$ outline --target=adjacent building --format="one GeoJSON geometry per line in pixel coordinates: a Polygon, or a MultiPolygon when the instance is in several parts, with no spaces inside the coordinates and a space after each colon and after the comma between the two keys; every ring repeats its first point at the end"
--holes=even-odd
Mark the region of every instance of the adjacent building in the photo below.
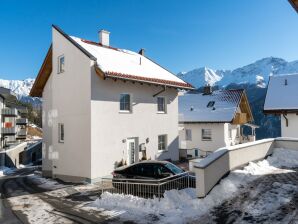
{"type": "Polygon", "coordinates": [[[191,85],[183,81],[167,70],[144,55],[144,49],[138,53],[110,46],[109,32],[104,30],[99,31],[99,43],[68,35],[56,26],[52,26],[52,42],[32,89],[30,95],[43,98],[43,162],[42,167],[44,175],[68,181],[85,181],[92,182],[97,181],[101,177],[109,174],[118,166],[129,164],[145,159],[170,160],[174,161],[179,159],[178,140],[178,89],[194,89],[191,85]]]}
{"type": "Polygon", "coordinates": [[[280,116],[281,122],[281,137],[291,137],[298,138],[298,134],[297,130],[298,124],[298,98],[297,100],[298,92],[298,74],[293,74],[289,75],[270,76],[269,82],[264,105],[264,114],[271,114],[275,115],[280,116]]]}
{"type": "Polygon", "coordinates": [[[212,91],[211,86],[205,86],[204,93],[194,94],[186,94],[179,96],[179,140],[180,156],[183,158],[191,158],[201,156],[201,154],[205,155],[209,152],[212,152],[219,148],[238,144],[251,141],[255,141],[255,130],[258,126],[250,123],[253,122],[253,117],[247,97],[244,90],[222,90],[212,91]],[[243,133],[243,127],[248,125],[251,129],[251,134],[245,136],[243,133]]]}
{"type": "Polygon", "coordinates": [[[1,126],[0,131],[1,138],[0,145],[0,149],[2,148],[9,147],[9,145],[25,140],[27,135],[27,129],[28,119],[26,118],[27,112],[27,108],[16,104],[16,96],[8,89],[0,87],[0,122],[1,126]]]}

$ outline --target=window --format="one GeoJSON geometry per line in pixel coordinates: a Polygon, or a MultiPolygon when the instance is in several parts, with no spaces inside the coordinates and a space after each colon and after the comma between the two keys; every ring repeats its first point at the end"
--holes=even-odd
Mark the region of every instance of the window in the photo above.
{"type": "Polygon", "coordinates": [[[166,150],[167,144],[167,135],[159,135],[158,138],[158,150],[166,150]]]}
{"type": "Polygon", "coordinates": [[[166,112],[166,108],[165,99],[164,97],[157,97],[157,106],[158,112],[166,113],[164,112],[166,112]]]}
{"type": "Polygon", "coordinates": [[[232,129],[229,129],[228,136],[229,134],[229,139],[232,139],[232,129]]]}
{"type": "Polygon", "coordinates": [[[185,140],[190,141],[192,140],[192,134],[191,129],[185,129],[185,140]]]}
{"type": "Polygon", "coordinates": [[[128,94],[120,94],[120,111],[129,111],[131,110],[130,95],[128,94]]]}
{"type": "Polygon", "coordinates": [[[212,133],[211,129],[202,129],[202,140],[204,140],[211,141],[212,139],[212,133]]]}
{"type": "Polygon", "coordinates": [[[215,101],[209,101],[207,105],[208,108],[213,107],[215,103],[215,101]]]}
{"type": "Polygon", "coordinates": [[[61,73],[62,73],[66,70],[64,70],[65,62],[64,55],[62,55],[58,57],[58,74],[61,73]]]}
{"type": "Polygon", "coordinates": [[[64,124],[60,123],[58,125],[58,132],[59,138],[59,142],[62,143],[64,142],[64,124]]]}

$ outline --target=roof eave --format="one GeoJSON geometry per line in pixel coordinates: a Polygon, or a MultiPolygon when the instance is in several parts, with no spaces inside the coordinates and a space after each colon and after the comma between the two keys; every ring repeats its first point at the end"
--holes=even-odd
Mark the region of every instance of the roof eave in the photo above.
{"type": "Polygon", "coordinates": [[[279,114],[294,113],[298,113],[298,109],[264,109],[263,112],[265,114],[279,114]]]}
{"type": "Polygon", "coordinates": [[[296,0],[288,0],[289,2],[296,11],[298,14],[298,1],[296,0]]]}
{"type": "MultiPolygon", "coordinates": [[[[190,90],[194,90],[195,88],[189,84],[190,85],[189,87],[187,86],[177,85],[164,83],[152,81],[138,79],[136,78],[120,77],[116,75],[111,75],[111,73],[104,73],[106,78],[110,78],[115,79],[124,80],[136,82],[145,83],[155,85],[165,86],[179,89],[190,90]]],[[[165,81],[167,81],[166,79],[165,81]]],[[[187,82],[186,84],[188,84],[187,82]]]]}

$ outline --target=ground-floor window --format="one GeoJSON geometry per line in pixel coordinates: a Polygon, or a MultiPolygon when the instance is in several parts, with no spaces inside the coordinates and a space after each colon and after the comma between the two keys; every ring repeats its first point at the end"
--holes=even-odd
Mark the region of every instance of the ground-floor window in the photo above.
{"type": "Polygon", "coordinates": [[[159,135],[158,138],[158,150],[166,150],[167,148],[167,135],[159,135]]]}
{"type": "Polygon", "coordinates": [[[61,143],[65,142],[64,141],[64,124],[63,123],[59,123],[58,126],[58,133],[59,137],[58,135],[58,141],[61,143]]]}
{"type": "Polygon", "coordinates": [[[202,129],[202,140],[209,141],[213,140],[212,139],[212,130],[210,129],[202,129]]]}
{"type": "Polygon", "coordinates": [[[185,129],[185,140],[187,141],[191,141],[192,139],[192,134],[191,129],[185,129]]]}

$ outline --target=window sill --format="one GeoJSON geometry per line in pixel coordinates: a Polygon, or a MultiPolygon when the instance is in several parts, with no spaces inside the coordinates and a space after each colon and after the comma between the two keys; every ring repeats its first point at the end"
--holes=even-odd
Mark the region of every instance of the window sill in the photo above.
{"type": "Polygon", "coordinates": [[[158,111],[157,114],[168,114],[166,112],[158,111]]]}
{"type": "Polygon", "coordinates": [[[168,149],[164,149],[166,150],[158,150],[158,153],[167,152],[168,152],[168,149]]]}
{"type": "Polygon", "coordinates": [[[212,141],[212,139],[202,139],[202,141],[212,141]]]}
{"type": "Polygon", "coordinates": [[[129,111],[124,111],[120,110],[119,113],[124,114],[131,114],[133,112],[129,111]]]}
{"type": "Polygon", "coordinates": [[[64,141],[58,141],[58,143],[62,143],[63,145],[64,141]]]}

